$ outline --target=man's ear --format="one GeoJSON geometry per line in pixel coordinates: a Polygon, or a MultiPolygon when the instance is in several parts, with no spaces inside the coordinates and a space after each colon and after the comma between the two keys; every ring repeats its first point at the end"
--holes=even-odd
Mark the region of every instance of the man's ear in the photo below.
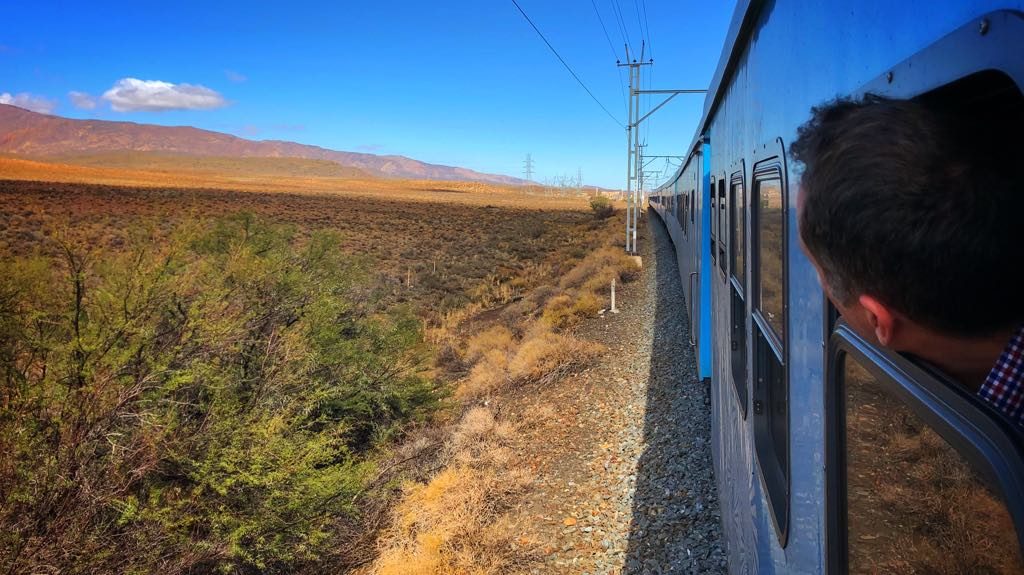
{"type": "Polygon", "coordinates": [[[895,315],[891,309],[877,299],[870,295],[862,294],[858,300],[869,324],[873,327],[877,339],[880,344],[887,347],[891,347],[896,336],[897,320],[895,315]]]}

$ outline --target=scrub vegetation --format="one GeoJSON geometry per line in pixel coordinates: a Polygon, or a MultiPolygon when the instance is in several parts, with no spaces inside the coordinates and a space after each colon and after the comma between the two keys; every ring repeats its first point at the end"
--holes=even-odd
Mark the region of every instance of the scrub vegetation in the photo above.
{"type": "Polygon", "coordinates": [[[572,326],[602,308],[610,280],[629,281],[636,265],[607,245],[618,238],[618,225],[592,218],[583,199],[551,201],[435,182],[430,193],[407,181],[387,196],[370,187],[360,195],[176,189],[0,181],[0,537],[0,570],[6,572],[249,573],[349,571],[505,573],[531,563],[530,552],[516,547],[506,510],[531,483],[528,471],[511,466],[506,440],[518,430],[486,406],[495,395],[541,385],[586,366],[600,348],[572,337],[572,326]]]}

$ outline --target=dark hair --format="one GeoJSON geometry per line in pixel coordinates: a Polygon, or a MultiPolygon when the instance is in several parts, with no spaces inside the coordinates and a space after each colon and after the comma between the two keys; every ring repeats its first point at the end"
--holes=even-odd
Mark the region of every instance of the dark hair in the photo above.
{"type": "Polygon", "coordinates": [[[799,230],[803,243],[819,265],[833,297],[845,302],[866,293],[928,328],[963,336],[983,336],[1024,321],[1024,286],[1021,282],[1024,246],[1024,195],[1021,134],[991,121],[982,121],[909,100],[892,100],[870,95],[860,100],[839,100],[814,108],[811,120],[801,127],[790,152],[804,166],[799,230]]]}

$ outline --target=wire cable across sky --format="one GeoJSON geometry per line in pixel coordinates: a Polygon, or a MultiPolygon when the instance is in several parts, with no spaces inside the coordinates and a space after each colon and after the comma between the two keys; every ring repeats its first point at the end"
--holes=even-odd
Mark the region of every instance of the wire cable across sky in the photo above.
{"type": "Polygon", "coordinates": [[[521,7],[516,0],[511,1],[552,52],[580,85],[601,108],[616,124],[625,129],[625,125],[620,122],[597,98],[561,56],[521,7]]]}

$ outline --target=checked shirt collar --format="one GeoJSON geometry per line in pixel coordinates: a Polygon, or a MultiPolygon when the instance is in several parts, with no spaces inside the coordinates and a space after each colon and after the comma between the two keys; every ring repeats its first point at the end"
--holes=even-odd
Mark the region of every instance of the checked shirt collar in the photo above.
{"type": "Polygon", "coordinates": [[[978,391],[978,395],[1004,413],[1018,425],[1024,427],[1024,325],[1018,328],[987,377],[985,382],[978,391]]]}

